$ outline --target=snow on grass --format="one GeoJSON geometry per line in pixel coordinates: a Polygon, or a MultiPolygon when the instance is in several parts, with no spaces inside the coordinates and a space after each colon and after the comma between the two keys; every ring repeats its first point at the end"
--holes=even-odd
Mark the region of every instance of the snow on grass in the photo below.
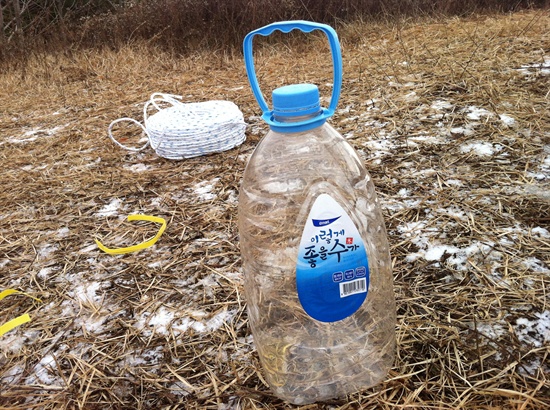
{"type": "Polygon", "coordinates": [[[65,227],[61,227],[55,234],[57,239],[59,239],[64,238],[68,236],[70,231],[69,228],[65,227]]]}
{"type": "Polygon", "coordinates": [[[219,329],[226,323],[232,320],[239,311],[233,310],[223,309],[212,315],[200,310],[190,311],[184,317],[180,314],[178,309],[161,306],[154,312],[145,312],[140,315],[134,326],[146,336],[150,336],[153,332],[158,334],[167,336],[173,331],[179,333],[185,333],[191,330],[197,333],[208,333],[213,332],[219,329]]]}
{"type": "MultiPolygon", "coordinates": [[[[224,308],[212,311],[201,304],[214,298],[216,287],[220,286],[220,274],[214,274],[198,277],[172,280],[169,285],[184,289],[193,303],[184,307],[180,305],[149,304],[146,311],[130,312],[109,304],[109,295],[103,290],[109,287],[97,255],[97,247],[90,239],[74,251],[81,255],[94,255],[85,260],[89,271],[69,272],[61,279],[51,274],[61,270],[45,264],[59,250],[57,245],[49,243],[37,246],[36,275],[39,280],[65,280],[68,298],[56,309],[48,304],[41,309],[41,315],[53,314],[71,319],[78,337],[90,332],[95,337],[108,330],[110,320],[115,310],[137,331],[147,338],[154,336],[180,336],[187,333],[206,334],[220,330],[238,315],[238,309],[224,308]]],[[[512,248],[521,236],[530,235],[546,240],[550,235],[548,229],[541,227],[527,228],[520,226],[500,228],[503,233],[498,244],[476,240],[459,242],[445,230],[468,222],[468,211],[455,205],[435,208],[430,213],[425,210],[415,220],[403,220],[396,229],[397,235],[416,246],[405,258],[407,263],[426,262],[433,266],[449,268],[455,271],[458,278],[462,272],[473,269],[472,264],[483,267],[490,282],[506,286],[511,286],[499,273],[506,255],[496,247],[512,248]]],[[[361,115],[346,118],[343,122],[356,121],[371,131],[360,144],[369,151],[368,156],[374,159],[373,163],[403,147],[450,144],[450,135],[473,135],[480,122],[496,117],[494,113],[472,105],[461,110],[447,100],[439,99],[420,107],[418,119],[440,120],[434,134],[426,133],[400,137],[388,122],[370,118],[368,114],[379,111],[378,100],[372,100],[361,115]],[[443,116],[451,111],[459,112],[471,122],[445,130],[443,116]]],[[[539,312],[526,312],[524,317],[507,319],[508,315],[493,323],[476,323],[475,328],[485,338],[495,340],[504,336],[512,329],[523,344],[539,347],[550,342],[550,310],[539,312]]],[[[0,380],[9,383],[20,383],[22,373],[31,372],[25,382],[31,384],[55,385],[63,382],[57,375],[55,358],[64,348],[57,347],[42,358],[33,368],[27,370],[14,366],[8,369],[0,380]]],[[[395,195],[383,202],[382,206],[389,212],[409,211],[420,206],[435,207],[433,199],[416,196],[414,187],[400,188],[395,195]]],[[[177,187],[167,187],[167,192],[176,192],[171,198],[179,200],[189,197],[201,201],[212,201],[218,198],[216,187],[221,178],[197,182],[186,192],[177,187]]],[[[161,366],[164,345],[130,354],[119,362],[120,370],[142,366],[161,366]]],[[[20,329],[0,339],[0,351],[20,352],[33,336],[31,331],[20,329]]],[[[502,145],[481,141],[470,141],[457,147],[462,152],[484,157],[500,153],[503,149],[502,145]]],[[[408,177],[424,179],[439,177],[440,171],[435,164],[421,170],[412,162],[402,164],[408,177]]],[[[550,271],[543,261],[534,256],[515,261],[527,271],[538,274],[549,275],[550,271]]],[[[250,361],[249,354],[254,348],[252,336],[238,338],[239,350],[227,359],[250,361]]],[[[99,217],[117,216],[123,207],[122,199],[114,198],[94,214],[99,217]]],[[[456,174],[442,179],[444,189],[467,191],[467,180],[456,174]]],[[[168,248],[159,248],[158,259],[143,262],[150,270],[159,269],[170,263],[171,259],[159,256],[172,251],[168,248]]],[[[200,248],[218,246],[218,241],[202,238],[193,241],[185,251],[190,252],[200,248]]],[[[537,174],[550,179],[550,149],[536,170],[537,174]]],[[[242,284],[242,273],[237,271],[227,271],[221,276],[231,282],[242,284]]],[[[16,142],[21,143],[33,141],[42,135],[49,135],[47,131],[35,130],[16,142]]],[[[149,171],[151,167],[142,163],[123,166],[127,171],[139,173],[149,171]]],[[[259,117],[254,117],[252,134],[265,134],[266,128],[259,117]]],[[[89,350],[91,345],[84,342],[70,348],[76,357],[89,350]]],[[[137,282],[126,277],[111,279],[115,284],[133,288],[137,282]]],[[[505,113],[497,116],[503,126],[513,127],[516,121],[505,113]]],[[[61,227],[50,236],[62,240],[70,234],[69,228],[61,227]]],[[[228,203],[237,204],[238,191],[230,190],[228,203]]],[[[123,265],[112,264],[108,270],[111,274],[125,270],[123,265]]],[[[189,394],[186,387],[177,383],[172,386],[183,395],[189,394]]],[[[150,207],[159,208],[163,203],[161,198],[152,198],[150,207]]],[[[403,98],[412,101],[417,99],[415,92],[403,93],[403,98]]],[[[247,162],[251,153],[239,154],[239,161],[247,162]]],[[[0,259],[0,269],[8,265],[10,259],[0,259]]],[[[529,277],[525,283],[527,289],[535,284],[529,277]]],[[[347,107],[338,113],[349,114],[352,107],[347,107]]],[[[219,232],[214,232],[210,237],[219,238],[219,232]]],[[[444,280],[456,280],[452,274],[444,280]]],[[[29,165],[26,170],[36,169],[29,165]]]]}
{"type": "Polygon", "coordinates": [[[192,191],[197,196],[199,200],[204,201],[211,201],[217,198],[217,194],[213,192],[216,184],[221,178],[216,177],[209,181],[202,181],[194,185],[192,191]]]}
{"type": "Polygon", "coordinates": [[[470,136],[476,134],[474,129],[471,125],[468,125],[464,126],[452,127],[449,132],[453,135],[461,135],[470,136]]]}
{"type": "Polygon", "coordinates": [[[141,163],[136,163],[138,164],[126,165],[123,168],[126,170],[136,173],[145,172],[150,170],[152,168],[151,167],[141,163]]]}
{"type": "Polygon", "coordinates": [[[102,207],[95,215],[99,217],[113,216],[118,214],[119,209],[120,209],[122,204],[122,200],[117,198],[113,198],[110,203],[102,207]]]}
{"type": "Polygon", "coordinates": [[[454,186],[459,187],[463,186],[463,181],[456,179],[447,179],[445,182],[446,185],[450,186],[454,186]]]}
{"type": "Polygon", "coordinates": [[[494,116],[494,114],[486,109],[474,106],[468,106],[464,111],[466,114],[466,118],[470,120],[478,121],[484,119],[489,118],[494,116]]]}
{"type": "Polygon", "coordinates": [[[417,145],[420,143],[436,145],[437,144],[443,144],[447,143],[447,141],[446,137],[440,135],[438,136],[424,135],[422,136],[418,136],[408,137],[407,142],[411,145],[417,145]]]}
{"type": "Polygon", "coordinates": [[[436,100],[432,103],[431,108],[437,111],[448,111],[453,109],[454,108],[454,104],[447,100],[436,100]]]}
{"type": "MultiPolygon", "coordinates": [[[[494,283],[504,286],[510,285],[499,273],[505,258],[502,252],[498,250],[495,243],[473,240],[466,246],[459,246],[451,242],[454,237],[449,237],[445,231],[438,223],[444,220],[446,228],[452,228],[458,222],[468,222],[468,214],[457,206],[453,206],[428,212],[425,219],[400,224],[397,228],[397,232],[404,239],[415,245],[417,250],[408,254],[405,258],[407,262],[412,263],[420,259],[433,263],[438,267],[442,264],[453,269],[458,273],[471,269],[472,264],[486,266],[487,279],[494,283]]],[[[521,236],[528,235],[539,236],[543,238],[549,237],[550,233],[547,229],[540,227],[533,228],[529,231],[521,226],[502,228],[502,233],[499,244],[506,247],[513,247],[521,236]]],[[[534,273],[550,274],[550,270],[546,266],[544,262],[534,256],[516,260],[521,265],[529,272],[534,273]]],[[[397,196],[391,203],[382,204],[384,208],[394,211],[407,208],[412,205],[408,189],[404,188],[398,191],[397,196]]],[[[526,283],[527,288],[534,284],[526,283]]]]}
{"type": "Polygon", "coordinates": [[[535,227],[531,229],[531,234],[537,236],[539,236],[543,238],[550,238],[550,231],[549,231],[545,228],[539,227],[535,227]]]}
{"type": "Polygon", "coordinates": [[[528,257],[522,261],[523,266],[527,269],[534,272],[539,273],[550,275],[550,269],[548,269],[542,261],[537,258],[533,257],[528,257]]]}
{"type": "Polygon", "coordinates": [[[503,146],[499,144],[494,144],[482,141],[476,141],[464,144],[459,148],[462,153],[473,153],[478,156],[492,156],[497,153],[503,150],[503,146]]]}
{"type": "Polygon", "coordinates": [[[102,286],[100,282],[85,282],[76,286],[74,290],[69,292],[75,299],[83,302],[91,304],[100,303],[103,297],[102,295],[98,294],[102,286]]]}
{"type": "Polygon", "coordinates": [[[45,164],[37,166],[32,164],[27,164],[29,165],[22,166],[21,169],[22,170],[26,172],[35,171],[40,171],[45,169],[49,166],[46,164],[45,164]]]}
{"type": "Polygon", "coordinates": [[[474,324],[472,323],[469,325],[482,335],[492,341],[496,341],[497,340],[508,333],[508,328],[506,322],[502,321],[496,321],[492,323],[478,323],[474,324]]]}
{"type": "Polygon", "coordinates": [[[515,119],[505,114],[500,114],[499,117],[503,125],[507,126],[508,127],[513,127],[515,124],[515,119]]]}
{"type": "MultiPolygon", "coordinates": [[[[468,323],[469,327],[484,338],[479,341],[480,345],[488,345],[501,351],[502,346],[498,344],[499,339],[504,338],[512,332],[520,343],[528,348],[540,348],[550,343],[550,310],[546,310],[542,312],[535,312],[530,318],[522,317],[514,319],[508,313],[505,318],[488,322],[472,322],[468,323]]],[[[539,371],[547,372],[550,369],[547,364],[543,365],[538,358],[532,359],[524,358],[518,370],[521,374],[528,375],[534,375],[539,371]]],[[[501,359],[501,353],[494,355],[497,360],[501,359]]]]}
{"type": "Polygon", "coordinates": [[[57,364],[55,358],[52,354],[46,354],[35,366],[32,373],[26,380],[26,384],[33,385],[37,384],[50,385],[64,385],[63,379],[59,375],[57,369],[57,364]]]}
{"type": "Polygon", "coordinates": [[[550,309],[542,312],[536,312],[533,318],[530,319],[526,318],[517,318],[514,328],[516,335],[520,341],[525,344],[531,345],[537,348],[550,343],[550,309]]]}
{"type": "Polygon", "coordinates": [[[550,75],[550,56],[544,56],[542,62],[527,64],[522,65],[519,69],[516,69],[518,72],[526,76],[530,76],[537,75],[545,76],[550,75]]]}
{"type": "Polygon", "coordinates": [[[41,260],[47,260],[51,258],[52,254],[58,250],[59,248],[57,245],[53,244],[54,245],[47,243],[40,246],[37,251],[37,258],[41,260]]]}
{"type": "Polygon", "coordinates": [[[51,267],[45,267],[41,269],[40,270],[37,274],[37,277],[43,280],[47,279],[50,274],[54,269],[51,267]]]}
{"type": "Polygon", "coordinates": [[[22,378],[23,372],[24,372],[24,368],[18,365],[15,365],[11,367],[4,370],[1,377],[2,382],[6,384],[7,385],[15,384],[19,383],[22,378]]]}
{"type": "Polygon", "coordinates": [[[373,160],[374,164],[379,164],[382,158],[392,154],[393,151],[398,148],[400,144],[391,138],[382,138],[384,139],[371,140],[364,142],[363,146],[369,150],[369,155],[373,160]]]}
{"type": "Polygon", "coordinates": [[[8,142],[15,144],[24,144],[35,141],[41,137],[50,137],[54,135],[66,126],[58,126],[50,129],[45,129],[38,127],[33,128],[24,132],[20,137],[11,137],[7,139],[7,143],[8,142]]]}

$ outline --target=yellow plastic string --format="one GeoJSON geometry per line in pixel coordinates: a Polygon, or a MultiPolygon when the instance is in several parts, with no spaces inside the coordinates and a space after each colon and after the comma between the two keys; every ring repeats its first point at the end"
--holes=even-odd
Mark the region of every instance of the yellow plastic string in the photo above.
{"type": "Polygon", "coordinates": [[[11,320],[0,326],[0,337],[4,335],[4,334],[21,325],[30,321],[31,319],[29,315],[27,313],[16,318],[11,320]]]}
{"type": "Polygon", "coordinates": [[[97,239],[94,239],[98,247],[103,251],[109,254],[123,254],[138,251],[149,247],[156,243],[165,230],[167,225],[165,219],[158,217],[147,215],[143,215],[140,214],[136,215],[129,215],[127,219],[129,221],[139,220],[144,221],[148,221],[158,223],[162,225],[156,235],[152,238],[148,240],[138,244],[127,247],[119,248],[109,248],[104,245],[97,239]]]}
{"type": "Polygon", "coordinates": [[[41,303],[42,303],[42,300],[26,293],[13,289],[8,289],[1,292],[0,293],[0,300],[1,300],[10,295],[15,294],[20,294],[26,296],[35,300],[41,303]]]}
{"type": "MultiPolygon", "coordinates": [[[[6,333],[19,326],[32,320],[28,314],[24,314],[20,316],[7,322],[0,326],[0,336],[2,336],[6,333]]],[[[10,295],[15,294],[21,294],[25,296],[29,297],[39,302],[43,301],[40,299],[20,291],[13,289],[8,289],[0,292],[0,300],[1,300],[10,295]]]]}

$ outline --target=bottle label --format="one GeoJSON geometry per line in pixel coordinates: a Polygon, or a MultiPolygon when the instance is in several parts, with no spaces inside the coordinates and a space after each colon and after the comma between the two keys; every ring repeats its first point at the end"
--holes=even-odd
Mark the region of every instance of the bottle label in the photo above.
{"type": "Polygon", "coordinates": [[[367,297],[369,282],[369,274],[367,254],[363,241],[354,223],[342,207],[329,194],[321,194],[316,199],[309,213],[302,235],[299,250],[296,272],[297,292],[302,306],[308,315],[319,321],[326,322],[333,322],[341,320],[351,315],[358,310],[367,297]]]}

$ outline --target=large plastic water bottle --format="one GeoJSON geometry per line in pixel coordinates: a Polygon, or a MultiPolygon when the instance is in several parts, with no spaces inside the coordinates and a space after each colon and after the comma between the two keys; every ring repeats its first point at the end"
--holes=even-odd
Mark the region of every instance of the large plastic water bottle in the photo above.
{"type": "Polygon", "coordinates": [[[362,162],[352,147],[326,120],[334,113],[340,93],[342,77],[342,60],[337,34],[330,26],[303,21],[290,21],[272,24],[249,33],[244,40],[245,61],[250,84],[270,129],[254,151],[245,171],[239,195],[239,230],[249,322],[266,380],[276,395],[294,404],[304,404],[342,396],[377,384],[385,378],[394,361],[396,312],[387,234],[373,184],[362,162]],[[253,61],[252,40],[255,35],[267,36],[277,29],[288,34],[293,28],[308,33],[317,29],[323,31],[329,39],[333,61],[333,90],[329,109],[321,108],[318,88],[310,83],[284,86],[272,92],[273,110],[269,109],[259,89],[253,61]]]}

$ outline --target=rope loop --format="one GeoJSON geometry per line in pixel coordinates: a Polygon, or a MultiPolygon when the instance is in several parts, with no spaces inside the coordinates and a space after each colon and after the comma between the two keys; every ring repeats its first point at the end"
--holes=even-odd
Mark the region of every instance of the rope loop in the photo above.
{"type": "Polygon", "coordinates": [[[114,143],[120,147],[129,151],[137,152],[141,151],[147,147],[150,143],[149,136],[146,128],[138,121],[132,118],[125,117],[112,121],[108,128],[108,132],[109,136],[114,143]],[[143,131],[147,136],[148,140],[143,146],[139,148],[129,147],[124,145],[114,138],[112,131],[114,125],[120,122],[126,122],[124,121],[132,122],[136,124],[141,127],[143,131]]]}

